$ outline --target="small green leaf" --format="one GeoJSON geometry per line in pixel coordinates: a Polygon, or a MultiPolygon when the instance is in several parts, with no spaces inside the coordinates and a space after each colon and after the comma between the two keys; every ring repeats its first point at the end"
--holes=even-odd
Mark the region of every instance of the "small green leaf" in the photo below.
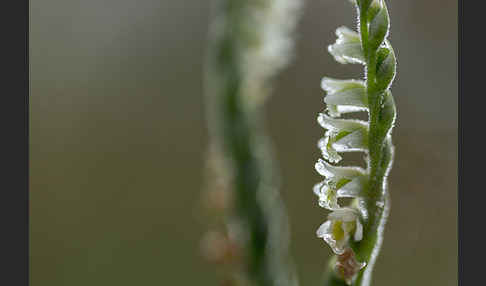
{"type": "Polygon", "coordinates": [[[377,135],[380,140],[384,140],[393,127],[396,119],[396,109],[393,97],[391,91],[387,90],[383,95],[383,101],[381,109],[380,109],[378,125],[376,126],[377,130],[377,135]]]}
{"type": "Polygon", "coordinates": [[[369,25],[369,48],[372,53],[377,50],[379,46],[383,43],[388,33],[389,27],[389,18],[387,9],[385,4],[381,8],[374,17],[371,21],[369,25]]]}
{"type": "Polygon", "coordinates": [[[373,19],[378,13],[382,8],[383,6],[382,0],[373,0],[370,5],[367,12],[367,17],[368,23],[372,21],[373,19]]]}
{"type": "Polygon", "coordinates": [[[386,42],[384,47],[380,48],[377,54],[376,80],[378,89],[383,90],[388,89],[395,76],[396,72],[396,60],[394,52],[391,46],[386,42]]]}
{"type": "Polygon", "coordinates": [[[380,112],[380,120],[379,120],[381,128],[383,128],[387,134],[391,128],[392,128],[396,119],[396,107],[394,101],[394,99],[390,90],[387,90],[384,95],[383,104],[383,106],[380,112]]]}

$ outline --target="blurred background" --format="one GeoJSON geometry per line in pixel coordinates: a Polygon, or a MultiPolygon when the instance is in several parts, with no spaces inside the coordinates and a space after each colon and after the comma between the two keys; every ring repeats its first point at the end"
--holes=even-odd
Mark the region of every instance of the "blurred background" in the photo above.
{"type": "MultiPolygon", "coordinates": [[[[221,269],[202,260],[198,244],[208,225],[200,202],[208,138],[205,117],[202,73],[210,13],[209,0],[43,0],[31,1],[30,42],[31,49],[30,146],[31,286],[143,285],[219,285],[221,269]]],[[[393,138],[397,153],[390,179],[392,206],[382,250],[375,269],[373,285],[457,285],[457,1],[449,0],[387,1],[391,18],[391,42],[398,57],[398,74],[392,89],[398,109],[398,119],[393,138]]],[[[297,266],[302,286],[318,285],[331,250],[315,234],[315,230],[325,219],[327,211],[319,207],[311,187],[321,178],[313,169],[320,152],[315,145],[324,132],[316,121],[317,114],[324,108],[320,80],[324,75],[340,78],[361,77],[362,66],[336,64],[325,48],[335,40],[334,29],[342,24],[354,28],[355,12],[350,3],[342,0],[307,0],[297,29],[294,61],[276,78],[274,92],[266,106],[267,126],[280,164],[281,190],[291,223],[291,250],[297,266]]]]}

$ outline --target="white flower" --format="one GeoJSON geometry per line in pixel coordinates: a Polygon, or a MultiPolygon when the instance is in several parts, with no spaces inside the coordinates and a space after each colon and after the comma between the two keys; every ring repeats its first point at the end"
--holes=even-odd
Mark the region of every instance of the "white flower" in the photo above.
{"type": "Polygon", "coordinates": [[[321,150],[322,154],[324,158],[325,159],[332,163],[338,163],[342,158],[338,153],[334,147],[332,145],[333,141],[332,139],[336,137],[338,133],[334,131],[328,130],[325,134],[325,136],[318,141],[318,146],[321,150]]]}
{"type": "Polygon", "coordinates": [[[330,187],[330,185],[329,180],[325,180],[315,185],[313,189],[315,195],[316,194],[319,198],[319,206],[331,210],[339,209],[337,191],[333,188],[330,187]]]}
{"type": "Polygon", "coordinates": [[[337,28],[336,33],[337,37],[336,42],[328,47],[329,53],[334,56],[335,60],[342,64],[353,63],[365,64],[366,63],[363,52],[360,37],[358,33],[346,27],[342,26],[342,27],[337,28]]]}
{"type": "Polygon", "coordinates": [[[352,198],[360,196],[363,188],[367,182],[367,175],[365,170],[357,167],[346,167],[334,166],[321,159],[319,159],[315,166],[316,170],[325,177],[325,180],[315,185],[313,191],[319,198],[319,204],[320,206],[329,210],[341,209],[338,203],[338,198],[352,198]]]}
{"type": "Polygon", "coordinates": [[[350,239],[351,235],[355,241],[361,241],[363,234],[363,228],[359,218],[358,211],[352,208],[341,208],[335,210],[328,215],[328,220],[319,227],[316,233],[318,237],[323,238],[324,241],[329,244],[334,253],[339,255],[344,253],[350,239]]]}
{"type": "Polygon", "coordinates": [[[324,158],[332,163],[337,163],[342,159],[338,152],[355,152],[357,151],[366,152],[368,147],[368,123],[359,120],[343,119],[337,119],[320,112],[318,119],[318,123],[327,130],[324,137],[319,140],[318,145],[324,158]]]}
{"type": "Polygon", "coordinates": [[[347,80],[335,79],[327,77],[323,77],[321,83],[321,87],[326,93],[324,100],[327,106],[327,111],[331,117],[337,117],[344,113],[364,111],[368,110],[367,96],[365,82],[358,80],[347,80]]]}

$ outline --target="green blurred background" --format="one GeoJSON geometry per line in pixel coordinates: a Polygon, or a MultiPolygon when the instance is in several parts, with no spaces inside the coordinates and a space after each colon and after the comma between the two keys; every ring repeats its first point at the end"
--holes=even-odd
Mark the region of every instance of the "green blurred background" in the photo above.
{"type": "MultiPolygon", "coordinates": [[[[199,253],[199,240],[208,227],[200,201],[208,137],[205,120],[202,73],[210,12],[208,0],[31,0],[30,43],[31,47],[30,150],[31,286],[145,285],[219,285],[221,268],[204,262],[199,253]]],[[[408,285],[457,285],[457,2],[452,0],[388,1],[392,24],[391,41],[398,57],[398,75],[392,89],[398,109],[398,122],[393,134],[397,152],[390,180],[392,207],[381,255],[375,269],[373,286],[408,285]]],[[[315,236],[315,231],[328,213],[319,207],[311,188],[320,178],[313,168],[315,160],[321,155],[315,144],[323,133],[315,118],[324,107],[320,79],[325,75],[341,78],[360,77],[362,72],[360,66],[336,64],[325,48],[335,40],[334,29],[341,25],[354,26],[355,12],[347,0],[307,0],[296,32],[295,60],[276,79],[274,92],[266,107],[267,126],[279,161],[283,196],[291,222],[291,249],[297,265],[302,286],[317,285],[330,253],[330,248],[315,236]]]]}

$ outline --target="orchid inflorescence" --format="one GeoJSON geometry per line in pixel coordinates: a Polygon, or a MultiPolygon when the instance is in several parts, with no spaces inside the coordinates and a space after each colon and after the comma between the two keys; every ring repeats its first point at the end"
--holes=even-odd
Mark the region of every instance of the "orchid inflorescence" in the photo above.
{"type": "Polygon", "coordinates": [[[328,50],[340,64],[357,63],[365,66],[365,80],[350,80],[334,79],[326,77],[322,79],[321,86],[326,93],[324,100],[327,106],[325,111],[319,114],[318,123],[326,130],[325,136],[317,142],[323,157],[315,165],[316,171],[326,179],[314,186],[314,192],[318,197],[320,206],[331,211],[327,220],[317,229],[317,236],[323,239],[337,256],[336,264],[332,266],[335,270],[330,281],[344,281],[349,285],[369,285],[371,278],[371,272],[382,242],[384,226],[389,208],[389,201],[387,187],[387,177],[393,161],[394,148],[391,142],[391,133],[396,117],[395,103],[389,89],[396,72],[396,61],[394,52],[387,38],[389,31],[389,14],[384,0],[357,0],[352,2],[356,7],[359,15],[358,32],[346,27],[339,27],[336,31],[337,39],[335,43],[329,46],[328,50]],[[340,152],[361,152],[365,153],[366,169],[352,166],[334,166],[342,160],[340,152]],[[368,113],[368,121],[338,118],[343,114],[363,111],[368,113]],[[341,206],[340,198],[354,198],[349,206],[341,206]]]}

